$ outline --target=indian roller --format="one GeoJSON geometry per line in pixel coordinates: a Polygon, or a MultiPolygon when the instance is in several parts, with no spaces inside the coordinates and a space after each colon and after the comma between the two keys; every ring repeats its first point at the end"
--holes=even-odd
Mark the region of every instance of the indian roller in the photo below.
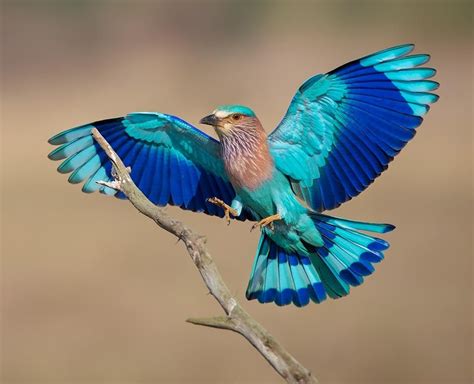
{"type": "Polygon", "coordinates": [[[327,73],[312,76],[299,87],[284,117],[275,129],[267,135],[257,116],[250,108],[240,105],[222,105],[199,122],[213,127],[219,139],[215,139],[176,116],[155,112],[138,112],[69,129],[52,137],[48,143],[59,146],[48,155],[51,160],[65,159],[58,168],[59,173],[71,173],[68,180],[73,184],[83,182],[82,190],[88,194],[95,191],[125,199],[124,193],[96,183],[112,180],[110,161],[91,135],[93,127],[99,131],[131,170],[132,179],[148,198],[157,206],[174,205],[188,210],[231,219],[254,221],[261,234],[246,294],[248,300],[255,299],[262,303],[303,306],[311,302],[320,303],[329,297],[334,299],[348,295],[351,287],[361,285],[366,277],[374,272],[374,264],[382,260],[389,243],[366,232],[379,234],[394,230],[394,225],[362,222],[334,217],[321,213],[337,207],[365,190],[415,134],[429,108],[439,97],[431,92],[439,87],[438,83],[429,79],[435,75],[435,69],[420,66],[428,62],[431,56],[424,54],[409,55],[415,45],[405,44],[380,51],[350,62],[327,73]]]}

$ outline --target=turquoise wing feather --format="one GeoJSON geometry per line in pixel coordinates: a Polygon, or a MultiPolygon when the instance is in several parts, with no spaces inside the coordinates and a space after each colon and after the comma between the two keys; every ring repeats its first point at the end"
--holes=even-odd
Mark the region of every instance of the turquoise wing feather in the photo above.
{"type": "MultiPolygon", "coordinates": [[[[126,166],[131,166],[131,177],[137,185],[152,202],[160,206],[169,204],[178,206],[184,209],[201,212],[222,217],[224,213],[222,209],[205,201],[211,197],[218,197],[230,205],[235,195],[235,191],[227,178],[219,151],[219,142],[177,117],[159,113],[130,113],[125,117],[100,121],[67,130],[51,138],[49,143],[60,146],[48,154],[51,160],[64,160],[58,168],[59,173],[70,173],[69,182],[74,183],[84,182],[82,190],[87,193],[98,191],[121,198],[125,198],[122,192],[95,183],[100,180],[111,181],[111,164],[103,151],[93,139],[90,130],[97,128],[121,158],[126,166]]],[[[239,219],[244,220],[248,217],[249,213],[244,210],[239,219]]]]}
{"type": "Polygon", "coordinates": [[[415,134],[429,108],[429,104],[437,102],[438,96],[430,92],[438,88],[439,84],[428,79],[435,75],[435,70],[431,68],[418,68],[429,60],[429,54],[408,55],[414,47],[411,43],[387,49],[348,63],[328,73],[310,78],[299,88],[279,126],[268,136],[269,146],[277,168],[290,178],[295,192],[315,210],[320,211],[334,208],[362,192],[379,175],[386,169],[389,163],[415,134]]]}

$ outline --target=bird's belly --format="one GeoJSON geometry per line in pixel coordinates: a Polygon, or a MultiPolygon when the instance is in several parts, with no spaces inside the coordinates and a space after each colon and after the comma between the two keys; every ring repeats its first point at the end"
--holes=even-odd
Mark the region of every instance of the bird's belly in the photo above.
{"type": "Polygon", "coordinates": [[[298,221],[301,214],[306,212],[306,207],[303,207],[296,197],[287,178],[277,171],[273,173],[273,177],[263,182],[257,188],[253,189],[242,187],[237,187],[236,190],[244,206],[251,210],[255,214],[259,220],[276,214],[280,214],[285,222],[289,224],[298,221]]]}
{"type": "Polygon", "coordinates": [[[273,202],[271,190],[268,186],[262,185],[262,186],[253,190],[244,187],[240,188],[237,188],[237,192],[242,202],[243,206],[250,210],[257,218],[259,220],[277,213],[276,208],[273,202]]]}
{"type": "Polygon", "coordinates": [[[262,229],[277,245],[289,252],[296,252],[303,255],[309,252],[303,241],[314,246],[320,246],[322,243],[321,236],[309,214],[308,208],[302,205],[295,195],[287,178],[282,175],[274,174],[274,177],[257,188],[253,190],[245,188],[235,188],[243,205],[252,212],[257,221],[276,214],[280,214],[281,220],[274,221],[272,226],[268,226],[262,229]]]}

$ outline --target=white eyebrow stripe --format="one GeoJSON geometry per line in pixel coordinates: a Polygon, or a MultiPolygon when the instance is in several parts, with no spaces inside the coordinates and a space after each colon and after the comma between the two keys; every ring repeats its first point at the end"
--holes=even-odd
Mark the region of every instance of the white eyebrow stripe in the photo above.
{"type": "Polygon", "coordinates": [[[217,117],[220,118],[224,118],[230,115],[231,113],[224,111],[220,110],[216,110],[212,113],[217,117]]]}

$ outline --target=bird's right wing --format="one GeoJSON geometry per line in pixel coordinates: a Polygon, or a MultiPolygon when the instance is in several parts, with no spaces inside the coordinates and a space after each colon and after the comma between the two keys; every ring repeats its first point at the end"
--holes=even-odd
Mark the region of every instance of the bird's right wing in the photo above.
{"type": "MultiPolygon", "coordinates": [[[[127,166],[131,167],[131,177],[143,193],[154,203],[160,206],[169,204],[178,206],[184,209],[201,212],[222,217],[224,213],[223,209],[207,202],[207,198],[216,197],[230,205],[235,196],[235,192],[225,173],[223,162],[219,153],[219,142],[193,126],[177,117],[160,113],[143,112],[130,114],[124,117],[100,121],[67,130],[56,135],[49,140],[52,145],[61,145],[49,154],[49,158],[53,160],[65,159],[57,169],[62,173],[72,172],[69,178],[70,183],[79,183],[85,181],[82,190],[88,193],[96,191],[122,198],[126,197],[122,193],[108,187],[97,184],[98,180],[111,181],[111,163],[104,152],[92,137],[91,130],[96,127],[127,166]]],[[[244,209],[238,219],[243,220],[251,217],[244,209]]]]}

